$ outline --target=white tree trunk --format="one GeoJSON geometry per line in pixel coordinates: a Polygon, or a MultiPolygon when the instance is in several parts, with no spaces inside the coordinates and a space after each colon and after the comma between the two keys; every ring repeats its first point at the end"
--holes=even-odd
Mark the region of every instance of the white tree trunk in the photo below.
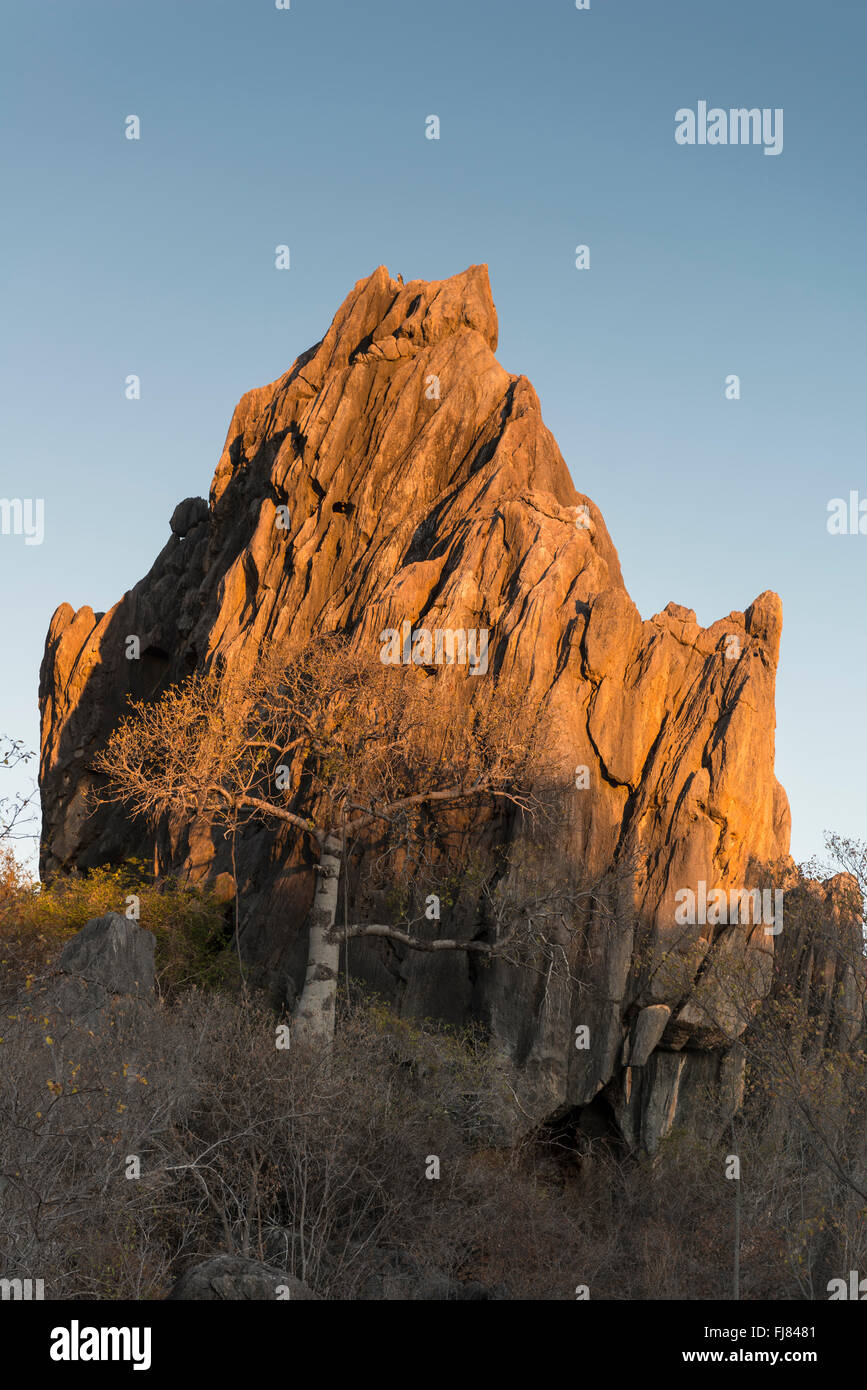
{"type": "Polygon", "coordinates": [[[334,1038],[336,1000],[341,934],[334,931],[342,853],[342,843],[338,837],[329,834],[323,842],[317,873],[317,882],[311,918],[306,979],[294,1013],[293,1035],[303,1042],[320,1042],[328,1046],[334,1038]]]}

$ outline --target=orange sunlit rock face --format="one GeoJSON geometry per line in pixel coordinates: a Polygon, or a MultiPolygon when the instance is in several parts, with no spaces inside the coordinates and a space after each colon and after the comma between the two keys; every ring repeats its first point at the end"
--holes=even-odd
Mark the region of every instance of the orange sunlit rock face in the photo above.
{"type": "MultiPolygon", "coordinates": [[[[630,1023],[647,1007],[642,1039],[672,1010],[666,1036],[675,1050],[713,1045],[682,1001],[682,978],[639,979],[634,952],[642,924],[657,945],[673,937],[676,892],[691,885],[748,886],[749,863],[784,861],[789,847],[789,804],[774,775],[774,685],[781,626],[781,601],[770,591],[705,630],[677,603],[643,622],[623,585],[617,553],[595,503],[575,489],[530,381],[507,371],[496,359],[497,317],[484,265],[439,282],[393,280],[383,266],[355,285],[323,339],[274,383],[248,392],[235,409],[207,502],[190,498],[175,510],[171,536],[148,574],[105,615],[60,605],[52,620],[41,673],[43,873],[135,854],[212,881],[229,868],[224,849],[202,824],[175,822],[154,836],[118,811],[89,805],[90,763],[131,696],[146,699],[218,655],[243,670],[270,637],[292,649],[314,631],[348,630],[376,650],[385,629],[488,631],[487,682],[514,673],[555,716],[567,795],[550,853],[599,874],[628,842],[641,848],[633,901],[614,936],[601,928],[588,946],[595,986],[570,1001],[562,1018],[536,995],[539,985],[497,966],[476,979],[465,958],[405,960],[398,973],[401,1007],[463,1019],[471,1012],[483,1015],[521,1070],[526,1108],[542,1115],[558,1104],[584,1104],[619,1075],[630,1023]],[[607,1041],[584,1056],[570,1042],[578,1020],[601,1030],[607,1041]],[[139,637],[139,658],[126,657],[130,634],[139,637]]],[[[264,831],[242,847],[240,873],[249,894],[244,949],[275,981],[299,969],[313,876],[297,841],[264,831]]],[[[371,945],[358,945],[357,968],[384,988],[395,986],[395,971],[371,945]]],[[[709,929],[699,925],[681,956],[695,975],[707,948],[709,929]]],[[[642,1106],[640,1118],[677,1110],[648,1094],[621,1104],[642,1106]]],[[[750,948],[768,957],[775,939],[758,929],[750,948]]],[[[632,1066],[628,1094],[641,1092],[632,1066]]]]}

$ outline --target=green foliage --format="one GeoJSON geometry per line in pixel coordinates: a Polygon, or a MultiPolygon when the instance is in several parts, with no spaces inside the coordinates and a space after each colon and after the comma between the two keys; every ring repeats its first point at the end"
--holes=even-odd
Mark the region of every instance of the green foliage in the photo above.
{"type": "Polygon", "coordinates": [[[175,878],[154,879],[140,861],[130,860],[119,865],[95,868],[84,873],[58,877],[49,886],[22,882],[6,890],[0,913],[0,958],[7,985],[48,971],[65,942],[90,920],[113,910],[125,916],[133,898],[138,898],[139,923],[156,936],[156,965],[158,986],[164,995],[194,985],[207,989],[231,987],[239,976],[224,909],[206,890],[179,883],[175,878]]]}

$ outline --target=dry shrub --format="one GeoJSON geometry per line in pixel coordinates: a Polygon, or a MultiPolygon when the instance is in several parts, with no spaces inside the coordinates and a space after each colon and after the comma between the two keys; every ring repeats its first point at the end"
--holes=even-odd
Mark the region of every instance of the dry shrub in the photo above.
{"type": "Polygon", "coordinates": [[[501,1103],[495,1065],[478,1040],[402,1025],[378,1005],[349,1010],[332,1052],[278,1047],[275,1015],[255,1001],[193,991],[167,1004],[123,1003],[93,1031],[58,1020],[47,996],[31,990],[15,1013],[3,1019],[0,1095],[0,1258],[3,1277],[44,1278],[48,1296],[86,1298],[160,1298],[183,1267],[222,1248],[274,1260],[327,1295],[352,1297],[372,1270],[368,1254],[398,1245],[427,1259],[431,1247],[450,1264],[446,1244],[461,1245],[439,1207],[458,1213],[479,1195],[468,1158],[486,1134],[488,1105],[501,1103]],[[431,1154],[441,1161],[440,1181],[424,1176],[431,1154]],[[141,1177],[126,1177],[131,1155],[140,1159],[141,1177]]]}
{"type": "Polygon", "coordinates": [[[327,1299],[453,1297],[473,1283],[517,1299],[574,1299],[577,1285],[588,1285],[593,1299],[703,1299],[731,1297],[735,1184],[723,1175],[734,1142],[741,1159],[741,1296],[748,1299],[826,1297],[827,1278],[867,1265],[864,1206],[845,1194],[817,1158],[807,1126],[756,1074],[733,1142],[727,1127],[717,1142],[675,1130],[652,1161],[626,1156],[609,1139],[582,1139],[573,1116],[509,1149],[498,1143],[509,1094],[495,1056],[478,1035],[401,1021],[381,1004],[354,994],[351,1008],[344,1002],[333,1048],[277,1047],[279,1022],[257,999],[193,990],[149,1004],[126,1001],[90,1030],[60,1020],[37,983],[0,1019],[0,1278],[44,1278],[47,1297],[161,1299],[185,1268],[221,1250],[247,1254],[296,1275],[327,1299]],[[425,1176],[432,1156],[439,1160],[439,1179],[425,1176]],[[128,1177],[131,1156],[140,1161],[140,1177],[128,1177]]]}
{"type": "Polygon", "coordinates": [[[157,981],[161,993],[171,994],[195,985],[207,988],[228,986],[237,980],[237,964],[224,909],[210,893],[169,878],[150,879],[138,860],[56,878],[50,885],[35,884],[26,873],[0,861],[0,1001],[11,998],[27,981],[48,975],[63,945],[91,919],[112,911],[125,914],[130,894],[139,898],[140,924],[155,933],[157,981]]]}

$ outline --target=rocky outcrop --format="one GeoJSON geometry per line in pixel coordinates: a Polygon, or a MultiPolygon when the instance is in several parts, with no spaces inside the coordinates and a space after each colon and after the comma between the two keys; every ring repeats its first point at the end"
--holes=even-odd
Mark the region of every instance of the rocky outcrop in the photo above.
{"type": "MultiPolygon", "coordinates": [[[[758,866],[784,863],[790,842],[788,802],[774,775],[774,686],[781,627],[781,601],[770,591],[704,629],[693,611],[676,603],[643,622],[624,585],[616,552],[595,503],[576,490],[529,381],[496,361],[497,318],[484,266],[439,282],[393,280],[382,267],[353,288],[325,336],[273,384],[248,392],[236,407],[207,502],[193,497],[174,509],[169,539],[148,574],[106,614],[61,605],[52,619],[41,673],[43,873],[52,874],[137,853],[211,883],[230,871],[226,847],[201,820],[173,821],[154,835],[89,799],[93,757],[132,698],[151,698],[195,668],[219,659],[243,671],[268,638],[284,644],[287,656],[313,631],[341,631],[368,645],[405,620],[432,629],[490,630],[489,679],[517,672],[531,700],[544,701],[563,732],[560,754],[574,781],[550,855],[598,876],[629,849],[636,869],[609,914],[591,922],[574,969],[577,984],[564,994],[502,963],[481,972],[463,955],[417,957],[376,943],[353,943],[351,968],[387,993],[404,1013],[483,1018],[515,1069],[525,1114],[537,1118],[601,1099],[625,1129],[655,1143],[676,1115],[688,1072],[731,1070],[724,1041],[691,997],[714,951],[746,961],[762,993],[776,941],[763,927],[676,923],[677,892],[686,888],[753,888],[758,866]],[[578,1026],[589,1027],[590,1047],[573,1046],[578,1026]]],[[[245,907],[241,945],[248,960],[280,990],[303,972],[313,873],[297,836],[262,830],[244,836],[237,860],[245,907]]]]}
{"type": "Polygon", "coordinates": [[[788,895],[790,929],[781,932],[775,960],[777,978],[798,998],[802,1016],[809,1019],[813,1045],[847,1048],[858,1041],[864,1047],[866,977],[854,965],[864,959],[862,902],[857,882],[849,873],[840,873],[822,882],[807,879],[794,884],[788,895]]]}
{"type": "Polygon", "coordinates": [[[61,972],[84,979],[90,984],[99,986],[109,995],[151,995],[155,982],[154,967],[155,938],[152,933],[117,913],[111,912],[102,917],[90,919],[82,929],[66,943],[59,958],[58,968],[61,972]]]}
{"type": "Polygon", "coordinates": [[[245,1257],[221,1253],[191,1268],[176,1283],[166,1297],[168,1301],[318,1301],[318,1297],[301,1280],[274,1267],[245,1257]]]}
{"type": "Polygon", "coordinates": [[[117,913],[111,912],[100,918],[93,918],[66,943],[60,955],[56,969],[47,987],[38,995],[43,1009],[56,1011],[62,1018],[81,1027],[95,1028],[115,1009],[132,999],[148,1002],[153,998],[155,983],[155,938],[153,934],[117,913]]]}

